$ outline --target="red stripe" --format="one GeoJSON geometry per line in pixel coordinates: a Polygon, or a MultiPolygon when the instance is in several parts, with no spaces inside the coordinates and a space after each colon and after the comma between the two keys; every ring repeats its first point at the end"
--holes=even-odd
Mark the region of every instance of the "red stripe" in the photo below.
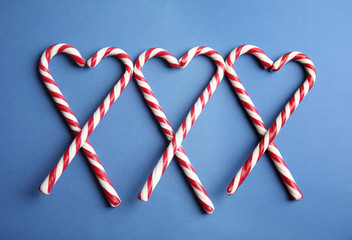
{"type": "Polygon", "coordinates": [[[241,185],[244,180],[248,175],[250,171],[252,163],[251,165],[251,159],[253,158],[253,154],[251,154],[250,158],[245,163],[242,167],[242,169],[239,181],[238,188],[241,185]]]}
{"type": "MultiPolygon", "coordinates": [[[[113,87],[110,93],[110,94],[109,109],[115,101],[116,100],[115,97],[115,87],[113,87]]],[[[102,120],[103,115],[101,118],[102,120]]]]}
{"type": "Polygon", "coordinates": [[[191,110],[191,128],[193,126],[196,119],[195,118],[195,110],[193,107],[191,110]]]}
{"type": "Polygon", "coordinates": [[[99,105],[100,115],[100,119],[102,119],[105,113],[104,101],[106,100],[104,100],[100,106],[99,105]]]}
{"type": "Polygon", "coordinates": [[[88,125],[88,131],[87,138],[88,138],[90,134],[91,134],[94,129],[94,117],[92,116],[90,120],[89,118],[88,125]]]}
{"type": "Polygon", "coordinates": [[[64,171],[68,165],[69,163],[69,147],[65,152],[63,156],[63,168],[61,173],[64,172],[64,171]]]}
{"type": "Polygon", "coordinates": [[[54,45],[50,47],[45,51],[45,57],[48,63],[49,63],[51,58],[51,54],[52,50],[55,45],[54,45]]]}
{"type": "Polygon", "coordinates": [[[185,119],[186,120],[182,123],[182,127],[183,137],[182,135],[183,139],[184,139],[187,133],[187,119],[185,119]]]}
{"type": "Polygon", "coordinates": [[[82,141],[82,135],[80,134],[78,134],[76,138],[76,150],[75,154],[78,152],[83,144],[82,141]]]}
{"type": "Polygon", "coordinates": [[[152,185],[153,180],[153,176],[152,173],[148,179],[148,185],[147,183],[148,189],[148,199],[149,199],[152,192],[152,188],[153,184],[152,185]]]}
{"type": "Polygon", "coordinates": [[[49,194],[55,182],[56,178],[56,174],[57,164],[56,164],[51,172],[50,171],[48,182],[48,194],[49,194]]]}
{"type": "Polygon", "coordinates": [[[90,67],[92,67],[96,66],[97,58],[97,53],[92,56],[94,57],[91,57],[91,62],[90,67]]]}
{"type": "MultiPolygon", "coordinates": [[[[39,63],[39,68],[40,70],[48,73],[49,74],[50,74],[49,70],[42,64],[42,62],[39,63]]],[[[45,76],[41,74],[42,79],[44,76],[45,78],[45,76]]]]}
{"type": "Polygon", "coordinates": [[[188,51],[181,59],[181,61],[179,63],[181,67],[184,67],[186,65],[188,57],[188,51]]]}
{"type": "Polygon", "coordinates": [[[111,194],[105,189],[103,187],[103,190],[110,203],[111,204],[115,207],[118,207],[116,206],[120,205],[121,201],[118,197],[111,194]]]}
{"type": "Polygon", "coordinates": [[[231,68],[233,68],[233,62],[231,61],[230,54],[229,55],[226,59],[226,61],[227,65],[231,68]]]}
{"type": "Polygon", "coordinates": [[[150,55],[153,51],[155,48],[153,48],[148,50],[147,50],[145,55],[144,58],[145,58],[144,61],[145,62],[149,59],[150,55]]]}
{"type": "Polygon", "coordinates": [[[118,48],[110,47],[108,48],[107,49],[104,54],[103,58],[104,58],[111,53],[111,50],[112,52],[115,48],[116,49],[118,48]]]}
{"type": "Polygon", "coordinates": [[[235,53],[235,59],[233,60],[235,60],[240,56],[242,49],[247,45],[243,45],[241,46],[236,48],[235,53]]]}
{"type": "MultiPolygon", "coordinates": [[[[268,131],[269,131],[269,144],[273,141],[277,134],[277,124],[275,120],[274,122],[268,131]]],[[[264,137],[262,141],[264,142],[264,137]]],[[[258,158],[260,157],[262,156],[258,156],[258,158]]],[[[281,125],[282,127],[282,124],[281,125]]]]}
{"type": "MultiPolygon", "coordinates": [[[[212,95],[212,91],[211,86],[209,83],[206,88],[207,89],[208,97],[208,102],[209,100],[210,99],[212,95]]],[[[202,109],[204,109],[206,103],[205,101],[203,105],[202,103],[202,109]]]]}

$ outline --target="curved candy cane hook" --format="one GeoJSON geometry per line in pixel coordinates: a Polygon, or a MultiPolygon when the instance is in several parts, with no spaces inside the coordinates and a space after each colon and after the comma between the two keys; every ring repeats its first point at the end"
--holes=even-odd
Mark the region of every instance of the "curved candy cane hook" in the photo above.
{"type": "MultiPolygon", "coordinates": [[[[177,68],[179,65],[178,60],[168,52],[166,50],[159,48],[152,48],[142,53],[138,58],[135,64],[134,71],[134,75],[138,85],[142,92],[144,97],[157,120],[166,137],[170,142],[174,137],[175,135],[166,117],[150,86],[144,76],[142,69],[145,63],[150,59],[154,57],[160,57],[164,59],[169,63],[171,67],[177,68]]],[[[208,213],[213,213],[214,207],[208,195],[196,173],[191,163],[182,146],[180,146],[176,152],[176,156],[184,173],[186,176],[193,190],[204,210],[208,213]]],[[[142,200],[144,200],[141,195],[137,196],[142,200]]]]}
{"type": "Polygon", "coordinates": [[[40,191],[45,194],[49,194],[53,186],[57,181],[73,158],[96,127],[112,105],[120,95],[126,86],[129,82],[132,76],[133,68],[133,63],[128,54],[121,49],[113,47],[107,47],[109,48],[104,48],[98,51],[92,58],[87,61],[87,65],[90,67],[94,67],[104,58],[108,56],[112,56],[116,57],[122,61],[126,68],[126,71],[101,104],[73,141],[69,147],[65,152],[53,169],[44,181],[40,186],[40,191]]]}
{"type": "Polygon", "coordinates": [[[295,93],[278,116],[275,121],[266,133],[262,139],[256,147],[253,152],[232,180],[227,188],[227,193],[230,195],[234,193],[239,187],[254,167],[257,162],[277,135],[287,120],[310,90],[315,82],[316,76],[316,71],[313,63],[305,54],[298,52],[291,52],[286,54],[281,57],[275,62],[270,70],[273,71],[277,71],[289,61],[296,61],[304,66],[307,75],[306,79],[303,83],[295,93]]]}
{"type": "MultiPolygon", "coordinates": [[[[263,137],[267,131],[263,121],[258,112],[254,104],[250,98],[243,85],[235,72],[233,64],[239,56],[246,54],[250,54],[256,57],[260,62],[264,68],[268,68],[272,66],[273,62],[261,49],[255,46],[251,45],[243,45],[236,48],[228,55],[225,65],[226,71],[227,76],[237,95],[248,115],[252,121],[260,137],[263,137]]],[[[300,200],[303,196],[296,183],[286,164],[285,163],[281,154],[273,141],[270,145],[269,143],[268,152],[286,187],[293,200],[300,200]]]]}

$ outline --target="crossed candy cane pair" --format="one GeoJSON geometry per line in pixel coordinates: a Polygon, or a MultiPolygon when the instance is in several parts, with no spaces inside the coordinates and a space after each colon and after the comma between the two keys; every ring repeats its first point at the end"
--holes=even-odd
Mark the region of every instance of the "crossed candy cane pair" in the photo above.
{"type": "Polygon", "coordinates": [[[241,102],[252,121],[258,133],[262,138],[250,156],[227,187],[227,193],[230,195],[234,194],[239,187],[252,170],[258,161],[267,149],[274,163],[292,198],[295,200],[301,199],[303,196],[295,182],[274,142],[273,141],[285,123],[300,103],[310,90],[315,82],[316,76],[316,71],[313,63],[305,54],[298,52],[291,52],[282,56],[274,63],[262,50],[255,46],[249,45],[243,45],[233,50],[228,56],[226,60],[226,73],[241,102]],[[306,79],[303,83],[287,103],[283,110],[280,112],[272,126],[267,130],[253,103],[249,97],[233,68],[233,62],[240,56],[247,53],[251,54],[257,58],[265,69],[270,67],[270,71],[278,71],[287,63],[291,61],[295,61],[303,65],[306,72],[306,79]]]}
{"type": "Polygon", "coordinates": [[[84,152],[87,157],[100,184],[111,206],[115,207],[119,205],[121,201],[110,181],[96,153],[88,140],[89,136],[112,105],[115,102],[131,79],[133,72],[133,63],[127,53],[118,48],[112,47],[104,48],[100,50],[87,61],[87,65],[91,68],[97,66],[102,59],[108,56],[113,56],[121,60],[125,66],[126,71],[107,96],[82,129],[68,104],[49,71],[48,65],[53,56],[61,52],[69,54],[80,67],[84,67],[86,62],[82,57],[78,50],[67,44],[56,44],[45,50],[40,59],[39,70],[43,81],[54,101],[60,110],[66,121],[69,125],[73,133],[76,137],[72,143],[44,181],[39,188],[43,194],[48,195],[53,187],[75,155],[82,146],[84,152]]]}
{"type": "Polygon", "coordinates": [[[184,139],[198,117],[223,78],[225,73],[225,66],[224,61],[220,54],[211,48],[205,47],[194,47],[187,52],[179,61],[172,55],[164,49],[156,48],[149,49],[141,54],[136,61],[134,71],[134,75],[146,101],[170,143],[168,147],[153,170],[144,186],[138,196],[141,201],[148,201],[150,196],[175,154],[183,171],[187,178],[193,190],[204,210],[208,213],[213,213],[214,206],[205,190],[181,144],[184,139]],[[142,69],[145,63],[150,59],[154,57],[160,57],[164,59],[169,63],[171,67],[177,68],[179,65],[182,69],[187,66],[193,58],[198,55],[205,55],[212,59],[217,67],[217,71],[188,114],[178,131],[174,133],[162,109],[143,74],[142,69]]]}
{"type": "MultiPolygon", "coordinates": [[[[226,60],[226,71],[231,83],[250,117],[255,125],[259,134],[264,137],[255,150],[228,187],[228,193],[233,194],[268,147],[272,158],[293,199],[300,199],[302,196],[279,152],[272,141],[288,118],[311,88],[315,80],[315,69],[313,63],[303,53],[292,52],[283,56],[274,63],[259,48],[249,45],[244,45],[232,51],[226,60]],[[269,131],[265,133],[265,126],[253,104],[233,69],[233,63],[236,58],[245,53],[251,53],[259,59],[265,68],[272,66],[271,70],[276,71],[289,61],[294,60],[303,64],[308,74],[307,79],[289,102],[269,131]]],[[[217,66],[217,71],[187,116],[178,131],[174,133],[142,72],[142,67],[147,60],[156,56],[164,58],[173,67],[178,67],[179,63],[176,58],[166,51],[158,48],[150,49],[141,54],[136,62],[134,70],[137,82],[148,104],[159,122],[162,129],[170,142],[168,147],[162,156],[139,195],[140,200],[147,201],[173,157],[176,154],[183,170],[201,204],[206,212],[210,213],[214,210],[214,206],[201,183],[181,145],[184,139],[224,76],[225,66],[222,58],[215,50],[205,47],[196,47],[188,51],[180,60],[180,66],[185,67],[196,56],[202,54],[209,56],[217,66]]],[[[46,50],[41,58],[40,71],[42,77],[54,100],[66,119],[76,137],[68,149],[40,187],[41,191],[45,194],[49,194],[51,189],[78,151],[82,147],[111,205],[116,206],[120,203],[120,199],[109,180],[94,150],[87,139],[111,106],[116,100],[130,80],[132,75],[132,62],[128,55],[120,49],[114,48],[105,48],[97,52],[88,62],[88,67],[95,67],[104,57],[112,55],[121,59],[126,67],[126,72],[87,123],[82,130],[62,94],[53,79],[48,69],[48,63],[53,56],[60,52],[68,53],[82,68],[85,62],[76,49],[66,44],[57,44],[46,50]]]]}

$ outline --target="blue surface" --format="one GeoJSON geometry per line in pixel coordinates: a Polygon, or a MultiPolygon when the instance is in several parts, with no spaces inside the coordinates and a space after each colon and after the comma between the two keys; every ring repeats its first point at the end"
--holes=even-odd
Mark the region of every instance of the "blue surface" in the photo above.
{"type": "MultiPolygon", "coordinates": [[[[108,1],[97,3],[82,1],[61,1],[57,4],[46,1],[2,1],[0,10],[1,120],[0,216],[0,239],[276,239],[352,239],[352,175],[351,120],[352,82],[350,78],[352,26],[352,1],[291,1],[287,3],[246,1],[227,3],[219,1],[156,1],[152,3],[145,1],[108,1]],[[227,197],[226,186],[249,155],[259,140],[226,78],[222,82],[184,142],[183,145],[216,208],[212,215],[205,214],[197,202],[176,161],[172,162],[147,204],[138,200],[137,194],[168,143],[146,105],[134,80],[129,85],[90,138],[122,200],[122,204],[114,209],[109,207],[83,154],[79,153],[55,186],[50,196],[43,196],[37,188],[71,142],[72,135],[41,81],[37,70],[40,55],[48,46],[64,41],[76,47],[86,59],[102,47],[113,46],[122,48],[135,60],[141,52],[152,47],[163,47],[179,58],[191,47],[201,45],[212,47],[225,57],[234,48],[243,44],[259,45],[273,60],[292,50],[304,52],[314,61],[317,71],[317,82],[275,140],[304,196],[303,200],[294,202],[289,197],[268,156],[264,155],[254,170],[235,195],[227,197]]],[[[147,63],[144,71],[173,128],[177,129],[215,70],[211,61],[204,57],[198,57],[184,70],[173,70],[160,60],[154,59],[147,63]]],[[[50,70],[81,124],[85,123],[123,72],[118,61],[111,58],[104,60],[96,69],[80,68],[62,53],[51,61],[50,70]]],[[[304,79],[304,71],[298,64],[290,63],[277,73],[262,70],[253,57],[243,56],[235,64],[236,70],[268,127],[294,91],[304,79]]]]}

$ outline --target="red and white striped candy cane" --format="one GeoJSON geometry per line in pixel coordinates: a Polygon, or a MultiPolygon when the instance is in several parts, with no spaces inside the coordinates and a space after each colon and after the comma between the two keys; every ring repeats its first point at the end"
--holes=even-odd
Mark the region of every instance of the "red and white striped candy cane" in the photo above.
{"type": "Polygon", "coordinates": [[[182,142],[207,103],[219,84],[223,78],[225,71],[224,61],[220,54],[214,50],[208,47],[195,47],[188,51],[180,60],[180,64],[181,68],[185,68],[193,58],[198,55],[205,55],[209,57],[213,60],[217,67],[217,71],[190,111],[167,148],[153,170],[147,181],[139,194],[139,198],[146,202],[149,199],[152,192],[161,178],[167,167],[171,161],[177,150],[180,146],[182,142]]]}
{"type": "MultiPolygon", "coordinates": [[[[267,131],[262,119],[259,114],[254,104],[250,98],[243,85],[237,75],[234,69],[233,64],[238,57],[245,54],[250,54],[256,57],[260,62],[264,68],[268,68],[272,66],[273,62],[261,49],[255,46],[251,45],[242,45],[242,46],[235,48],[228,56],[225,63],[226,74],[236,93],[248,115],[252,121],[260,137],[263,137],[267,131]]],[[[269,145],[268,152],[274,164],[287,188],[289,193],[294,200],[300,200],[303,196],[296,183],[293,177],[285,163],[273,140],[269,145]]]]}
{"type": "Polygon", "coordinates": [[[129,82],[132,76],[133,72],[133,63],[129,56],[121,49],[113,47],[108,47],[100,50],[90,59],[87,61],[87,65],[91,68],[96,66],[102,59],[108,56],[113,56],[121,60],[125,66],[126,70],[124,74],[110,92],[98,108],[73,141],[69,147],[50,173],[44,181],[39,187],[41,192],[45,194],[49,194],[53,186],[57,181],[60,177],[68,165],[72,160],[82,146],[87,140],[89,136],[93,131],[112,105],[120,95],[126,86],[129,82]]]}
{"type": "MultiPolygon", "coordinates": [[[[76,118],[63,95],[57,85],[49,71],[48,65],[51,59],[57,54],[61,52],[65,53],[70,55],[79,66],[84,67],[86,61],[83,59],[77,49],[67,44],[55,44],[44,51],[40,60],[39,66],[39,70],[42,79],[49,92],[57,106],[60,110],[72,131],[75,136],[82,130],[76,118]]],[[[88,160],[111,206],[115,207],[119,205],[121,201],[109,179],[95,151],[88,140],[82,145],[82,149],[88,160]]]]}
{"type": "MultiPolygon", "coordinates": [[[[179,65],[178,60],[168,52],[166,50],[159,48],[152,48],[142,53],[138,58],[135,64],[134,71],[134,75],[138,85],[142,91],[143,95],[154,115],[159,123],[161,128],[169,141],[173,139],[175,135],[166,117],[150,86],[144,76],[142,69],[145,63],[150,59],[154,57],[160,57],[164,59],[169,63],[171,67],[177,68],[179,65]]],[[[176,152],[176,156],[184,173],[186,176],[193,190],[204,210],[208,213],[212,213],[214,209],[214,206],[190,162],[190,161],[184,150],[181,145],[176,152]]],[[[139,196],[140,199],[143,200],[140,195],[139,196]]]]}
{"type": "Polygon", "coordinates": [[[234,193],[242,183],[249,174],[254,167],[257,162],[266,150],[277,135],[287,120],[310,90],[315,82],[316,76],[316,71],[313,63],[307,56],[302,53],[296,52],[291,52],[286,54],[281,57],[275,62],[270,70],[273,71],[277,71],[289,61],[296,61],[303,65],[306,71],[307,75],[306,79],[300,87],[295,93],[278,116],[275,121],[266,133],[262,139],[256,147],[253,152],[245,163],[238,172],[231,182],[227,188],[227,193],[230,195],[234,193]]]}

